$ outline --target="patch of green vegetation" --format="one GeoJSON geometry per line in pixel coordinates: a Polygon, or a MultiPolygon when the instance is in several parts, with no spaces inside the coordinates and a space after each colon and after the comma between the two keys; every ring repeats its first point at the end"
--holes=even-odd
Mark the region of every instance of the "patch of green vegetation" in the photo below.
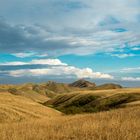
{"type": "Polygon", "coordinates": [[[129,103],[135,101],[140,100],[140,94],[136,93],[129,94],[131,93],[122,94],[118,93],[120,94],[115,94],[107,97],[103,97],[91,94],[87,94],[83,95],[79,94],[74,96],[74,94],[70,95],[62,95],[53,99],[52,98],[52,103],[51,101],[47,104],[50,105],[56,109],[66,114],[70,114],[85,113],[83,112],[87,113],[87,112],[89,113],[102,111],[106,111],[112,109],[118,108],[124,106],[125,106],[126,103],[129,103]]]}
{"type": "Polygon", "coordinates": [[[8,92],[12,94],[17,95],[19,94],[19,91],[15,88],[10,88],[9,87],[8,92]]]}

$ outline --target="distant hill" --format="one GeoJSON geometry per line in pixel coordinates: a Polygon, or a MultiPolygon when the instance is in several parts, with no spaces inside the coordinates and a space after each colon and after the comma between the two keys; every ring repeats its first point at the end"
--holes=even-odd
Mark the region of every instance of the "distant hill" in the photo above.
{"type": "Polygon", "coordinates": [[[100,85],[93,88],[95,90],[101,90],[114,89],[118,89],[122,88],[122,86],[117,84],[109,83],[101,85],[100,85]]]}
{"type": "Polygon", "coordinates": [[[97,85],[94,83],[90,82],[83,79],[81,79],[79,80],[74,82],[70,84],[68,84],[72,87],[84,88],[88,88],[91,87],[93,88],[97,85]]]}
{"type": "Polygon", "coordinates": [[[70,84],[62,83],[58,83],[53,81],[49,81],[45,83],[36,84],[34,83],[28,83],[17,85],[0,85],[0,92],[7,92],[11,93],[15,95],[19,95],[32,99],[34,101],[41,103],[43,103],[59,94],[68,93],[79,91],[80,92],[84,90],[103,90],[114,89],[118,89],[122,88],[122,86],[115,84],[111,83],[98,86],[96,86],[96,84],[83,79],[80,79],[70,84]]]}
{"type": "Polygon", "coordinates": [[[73,90],[70,86],[69,88],[69,85],[64,83],[59,83],[51,81],[48,81],[44,86],[49,90],[50,90],[56,93],[64,93],[69,92],[73,90]]]}
{"type": "Polygon", "coordinates": [[[19,95],[32,99],[32,100],[37,102],[42,103],[48,100],[48,99],[53,97],[57,95],[57,94],[68,93],[70,92],[79,90],[80,89],[75,87],[71,87],[67,84],[63,83],[58,83],[51,81],[47,81],[49,82],[37,84],[31,83],[22,84],[18,85],[0,85],[0,92],[8,92],[15,95],[19,95]]]}

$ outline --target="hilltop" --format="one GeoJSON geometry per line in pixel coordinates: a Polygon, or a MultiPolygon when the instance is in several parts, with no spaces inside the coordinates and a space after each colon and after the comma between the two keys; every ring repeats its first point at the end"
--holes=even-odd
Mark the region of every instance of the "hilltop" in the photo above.
{"type": "Polygon", "coordinates": [[[84,88],[95,87],[96,87],[96,84],[83,79],[79,79],[81,80],[78,80],[70,84],[68,84],[72,87],[84,88]]]}
{"type": "Polygon", "coordinates": [[[95,90],[102,90],[115,89],[119,89],[123,88],[121,85],[112,83],[108,83],[106,84],[100,85],[93,88],[95,90]]]}

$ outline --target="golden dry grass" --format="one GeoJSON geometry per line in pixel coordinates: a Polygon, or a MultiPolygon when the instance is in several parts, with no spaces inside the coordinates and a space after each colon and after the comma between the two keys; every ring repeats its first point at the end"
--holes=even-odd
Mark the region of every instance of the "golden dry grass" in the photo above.
{"type": "MultiPolygon", "coordinates": [[[[51,108],[45,107],[25,97],[21,96],[13,95],[9,93],[3,92],[5,93],[0,93],[0,140],[140,140],[140,108],[139,103],[135,104],[132,106],[127,106],[127,108],[123,108],[109,111],[90,114],[70,115],[64,115],[57,111],[51,108]]],[[[134,93],[139,89],[133,89],[134,93]]],[[[128,88],[123,90],[129,92],[128,88]]]]}
{"type": "Polygon", "coordinates": [[[29,121],[18,123],[4,124],[0,124],[0,136],[1,140],[139,140],[140,138],[140,108],[138,107],[133,107],[131,108],[121,109],[117,110],[113,110],[109,112],[105,112],[94,114],[77,115],[73,116],[63,116],[39,119],[38,120],[32,119],[29,121]]]}
{"type": "Polygon", "coordinates": [[[114,94],[118,94],[121,93],[119,94],[126,93],[140,93],[140,88],[124,88],[120,89],[116,89],[102,90],[84,90],[74,91],[70,93],[74,93],[89,94],[93,94],[98,95],[109,96],[114,94]]]}
{"type": "Polygon", "coordinates": [[[7,92],[3,92],[5,93],[0,93],[0,123],[9,122],[15,122],[25,120],[29,120],[37,118],[49,117],[54,116],[60,115],[61,113],[57,111],[47,107],[47,108],[37,103],[32,101],[32,100],[25,97],[14,95],[11,94],[7,92]]]}

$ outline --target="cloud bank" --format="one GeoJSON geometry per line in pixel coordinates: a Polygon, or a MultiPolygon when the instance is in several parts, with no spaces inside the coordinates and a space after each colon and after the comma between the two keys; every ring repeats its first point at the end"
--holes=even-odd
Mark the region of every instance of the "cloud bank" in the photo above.
{"type": "Polygon", "coordinates": [[[113,79],[114,77],[112,75],[106,74],[99,72],[95,72],[91,69],[89,68],[85,68],[81,69],[76,67],[67,65],[67,64],[62,62],[58,59],[41,59],[37,60],[33,60],[29,62],[10,62],[3,64],[1,62],[0,66],[24,66],[27,68],[15,70],[11,70],[7,71],[7,70],[0,72],[3,73],[7,73],[7,75],[14,77],[21,77],[26,76],[24,77],[41,76],[50,76],[50,75],[54,77],[57,76],[73,78],[72,77],[78,78],[82,78],[99,79],[113,79]],[[28,67],[31,65],[36,65],[37,67],[35,68],[29,69],[28,67]],[[47,68],[42,68],[38,68],[38,64],[39,65],[43,65],[43,67],[46,65],[47,68]]]}

